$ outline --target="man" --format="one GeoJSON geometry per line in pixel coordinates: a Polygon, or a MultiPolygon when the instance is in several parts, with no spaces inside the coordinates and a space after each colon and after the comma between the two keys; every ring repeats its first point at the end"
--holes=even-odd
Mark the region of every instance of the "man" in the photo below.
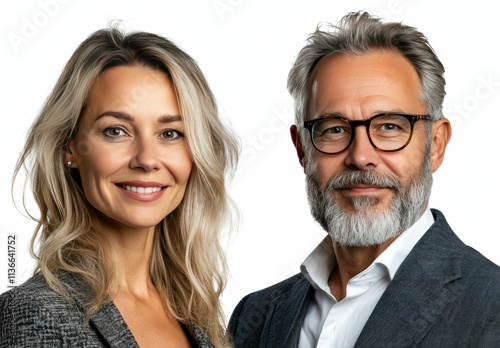
{"type": "Polygon", "coordinates": [[[300,162],[306,175],[307,192],[312,215],[329,234],[301,265],[301,273],[271,287],[246,296],[238,305],[232,315],[229,326],[235,347],[500,347],[500,268],[460,241],[447,223],[442,213],[428,207],[433,172],[441,165],[451,133],[450,122],[441,114],[445,91],[444,68],[423,35],[414,28],[398,23],[384,23],[364,12],[347,14],[333,31],[316,31],[299,54],[289,74],[288,87],[296,106],[296,125],[291,126],[291,135],[300,162]]]}

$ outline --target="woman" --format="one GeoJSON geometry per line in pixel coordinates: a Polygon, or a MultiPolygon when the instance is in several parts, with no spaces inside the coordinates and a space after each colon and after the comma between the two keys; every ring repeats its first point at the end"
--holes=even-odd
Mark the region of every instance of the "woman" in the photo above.
{"type": "Polygon", "coordinates": [[[38,261],[35,275],[22,285],[0,296],[0,342],[7,347],[27,346],[150,347],[228,347],[219,299],[225,284],[225,264],[218,237],[226,218],[230,217],[231,207],[225,186],[226,174],[236,166],[238,149],[235,139],[219,118],[214,98],[202,73],[194,60],[170,41],[157,35],[142,32],[126,34],[112,28],[96,32],[83,42],[70,59],[28,135],[27,142],[17,165],[15,175],[24,166],[28,167],[35,199],[42,213],[30,247],[38,261]],[[36,242],[39,246],[38,253],[34,252],[36,242]]]}

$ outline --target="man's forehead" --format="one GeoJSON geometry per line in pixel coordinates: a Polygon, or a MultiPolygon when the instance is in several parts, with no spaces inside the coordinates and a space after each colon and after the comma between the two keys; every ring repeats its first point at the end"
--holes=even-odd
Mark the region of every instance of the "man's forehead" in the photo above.
{"type": "Polygon", "coordinates": [[[327,74],[331,77],[335,77],[334,73],[340,71],[345,72],[345,69],[351,69],[360,74],[371,72],[379,67],[386,66],[393,70],[397,70],[403,68],[409,69],[418,75],[417,71],[409,60],[401,53],[395,50],[381,49],[373,49],[362,53],[335,53],[329,54],[320,59],[314,67],[311,73],[309,80],[311,84],[320,77],[327,74]]]}
{"type": "Polygon", "coordinates": [[[399,109],[403,107],[397,101],[407,102],[413,100],[420,104],[420,80],[416,70],[406,57],[397,52],[385,50],[373,50],[363,54],[337,54],[324,57],[316,66],[311,76],[309,90],[309,114],[316,114],[320,112],[343,111],[341,110],[325,110],[333,106],[342,106],[358,103],[362,104],[373,103],[382,105],[373,105],[381,109],[399,109]],[[386,101],[390,105],[383,105],[386,101]]]}

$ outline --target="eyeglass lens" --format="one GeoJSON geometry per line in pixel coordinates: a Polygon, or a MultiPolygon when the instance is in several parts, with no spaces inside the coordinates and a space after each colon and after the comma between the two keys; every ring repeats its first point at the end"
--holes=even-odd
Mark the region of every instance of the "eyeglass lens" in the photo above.
{"type": "MultiPolygon", "coordinates": [[[[382,115],[371,119],[369,127],[369,136],[374,146],[383,151],[391,151],[396,150],[406,145],[411,136],[412,128],[410,121],[405,116],[395,115],[382,115]]],[[[316,147],[321,151],[328,153],[333,153],[340,152],[349,147],[354,130],[346,119],[338,118],[325,118],[315,123],[312,130],[312,139],[316,147]]]]}

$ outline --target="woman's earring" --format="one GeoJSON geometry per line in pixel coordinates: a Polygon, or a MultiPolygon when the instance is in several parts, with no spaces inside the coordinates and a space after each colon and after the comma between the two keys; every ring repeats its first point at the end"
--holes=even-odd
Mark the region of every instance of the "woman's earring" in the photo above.
{"type": "Polygon", "coordinates": [[[72,164],[72,161],[67,161],[66,164],[69,168],[72,164]]]}

